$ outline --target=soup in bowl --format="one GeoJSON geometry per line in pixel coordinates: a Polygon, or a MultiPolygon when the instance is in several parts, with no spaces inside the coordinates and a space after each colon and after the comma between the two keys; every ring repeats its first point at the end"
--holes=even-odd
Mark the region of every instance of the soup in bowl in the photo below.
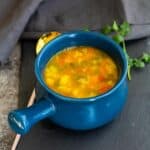
{"type": "Polygon", "coordinates": [[[93,47],[85,46],[79,46],[77,47],[73,47],[65,48],[63,51],[59,52],[50,59],[44,69],[43,73],[43,77],[45,82],[48,87],[56,92],[61,94],[64,96],[76,98],[85,98],[92,97],[103,94],[104,93],[113,88],[114,86],[117,82],[119,78],[119,68],[116,63],[108,54],[101,50],[93,47]]]}
{"type": "Polygon", "coordinates": [[[121,47],[111,39],[99,33],[94,32],[77,31],[73,32],[63,33],[43,47],[35,62],[35,74],[38,81],[45,91],[43,97],[31,107],[12,111],[9,113],[8,120],[11,127],[14,131],[20,134],[26,134],[33,125],[43,119],[46,118],[60,126],[68,129],[79,130],[88,130],[103,126],[116,118],[121,111],[127,99],[128,88],[126,79],[127,69],[127,60],[121,47]]]}

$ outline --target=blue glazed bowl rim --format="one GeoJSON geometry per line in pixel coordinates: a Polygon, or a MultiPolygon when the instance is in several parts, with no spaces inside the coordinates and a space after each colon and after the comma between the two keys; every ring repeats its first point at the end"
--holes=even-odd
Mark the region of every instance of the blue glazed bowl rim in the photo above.
{"type": "Polygon", "coordinates": [[[120,86],[126,79],[128,63],[125,55],[121,47],[115,42],[110,38],[100,33],[91,31],[73,31],[71,32],[67,32],[63,33],[56,38],[49,42],[44,46],[39,54],[36,58],[35,62],[35,66],[34,69],[37,80],[38,80],[44,89],[46,89],[46,91],[56,97],[60,100],[62,100],[68,102],[82,103],[91,102],[95,101],[100,100],[108,96],[117,90],[120,86]],[[105,93],[101,95],[93,96],[95,97],[83,98],[77,98],[67,97],[60,94],[48,88],[46,84],[44,82],[42,78],[42,76],[39,68],[40,64],[41,63],[39,63],[42,56],[45,52],[49,46],[50,45],[62,39],[66,36],[76,34],[83,34],[83,33],[87,34],[89,36],[98,36],[98,37],[103,39],[114,46],[120,53],[123,64],[123,66],[124,66],[122,71],[122,75],[120,79],[117,83],[112,89],[105,93]]]}

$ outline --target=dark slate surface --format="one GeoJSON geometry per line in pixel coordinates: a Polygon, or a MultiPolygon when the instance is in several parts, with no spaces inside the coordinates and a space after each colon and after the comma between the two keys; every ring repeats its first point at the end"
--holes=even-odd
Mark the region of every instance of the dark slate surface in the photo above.
{"type": "Polygon", "coordinates": [[[29,98],[35,85],[35,81],[36,81],[34,73],[34,67],[35,51],[35,41],[27,40],[25,41],[21,41],[22,45],[21,43],[21,48],[23,49],[21,55],[21,61],[20,78],[21,78],[19,86],[19,105],[18,103],[19,107],[21,107],[26,106],[28,102],[27,101],[29,98]]]}
{"type": "MultiPolygon", "coordinates": [[[[119,117],[109,124],[101,128],[95,130],[84,132],[75,132],[71,131],[58,127],[47,121],[44,121],[38,124],[34,127],[32,129],[29,133],[22,138],[18,146],[17,150],[42,150],[40,149],[47,150],[82,150],[150,150],[150,65],[147,65],[144,70],[134,70],[132,73],[132,81],[129,82],[129,93],[127,102],[122,112],[119,117]]],[[[144,39],[142,40],[129,42],[128,47],[129,53],[134,56],[138,56],[141,52],[146,50],[150,52],[150,39],[144,39]]],[[[29,49],[29,45],[27,42],[24,51],[28,47],[29,49]]],[[[28,57],[23,59],[29,59],[28,57]]]]}

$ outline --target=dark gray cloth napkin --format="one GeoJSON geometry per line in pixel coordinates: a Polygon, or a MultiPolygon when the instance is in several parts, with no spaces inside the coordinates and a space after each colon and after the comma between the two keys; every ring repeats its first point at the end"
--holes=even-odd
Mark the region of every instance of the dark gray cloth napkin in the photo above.
{"type": "Polygon", "coordinates": [[[134,39],[139,38],[150,35],[150,14],[149,12],[150,8],[150,4],[149,0],[74,0],[76,1],[68,0],[8,0],[1,0],[0,5],[0,62],[4,62],[8,57],[11,52],[13,47],[16,43],[20,37],[25,38],[35,38],[39,37],[42,33],[51,31],[55,30],[63,32],[64,31],[75,30],[82,29],[87,27],[93,30],[99,30],[103,25],[112,23],[114,19],[115,20],[121,22],[127,20],[132,26],[132,30],[131,34],[126,39],[134,39]]]}
{"type": "Polygon", "coordinates": [[[10,54],[23,31],[30,17],[36,9],[39,4],[42,0],[1,0],[0,3],[0,61],[1,63],[5,63],[6,62],[8,57],[10,54]]]}

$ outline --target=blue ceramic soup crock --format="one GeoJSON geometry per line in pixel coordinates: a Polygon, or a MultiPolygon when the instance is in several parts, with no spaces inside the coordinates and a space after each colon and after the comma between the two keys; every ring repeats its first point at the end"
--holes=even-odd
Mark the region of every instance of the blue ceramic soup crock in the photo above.
{"type": "Polygon", "coordinates": [[[127,60],[121,47],[109,38],[99,33],[93,32],[78,31],[76,32],[70,32],[62,34],[50,42],[43,48],[41,52],[36,59],[35,64],[35,72],[38,82],[42,85],[45,90],[47,94],[40,100],[35,104],[28,108],[23,109],[15,110],[9,113],[8,119],[10,126],[16,133],[23,134],[27,133],[32,126],[36,123],[45,118],[49,118],[53,122],[65,128],[76,130],[87,130],[96,128],[101,126],[113,120],[121,111],[125,103],[127,96],[128,89],[126,77],[127,71],[127,60]],[[49,59],[58,52],[68,47],[72,47],[73,46],[90,46],[95,47],[101,49],[113,57],[120,69],[120,76],[119,80],[115,86],[110,90],[102,95],[97,96],[89,98],[81,98],[81,99],[66,97],[56,93],[47,87],[43,80],[42,72],[49,59]]]}

